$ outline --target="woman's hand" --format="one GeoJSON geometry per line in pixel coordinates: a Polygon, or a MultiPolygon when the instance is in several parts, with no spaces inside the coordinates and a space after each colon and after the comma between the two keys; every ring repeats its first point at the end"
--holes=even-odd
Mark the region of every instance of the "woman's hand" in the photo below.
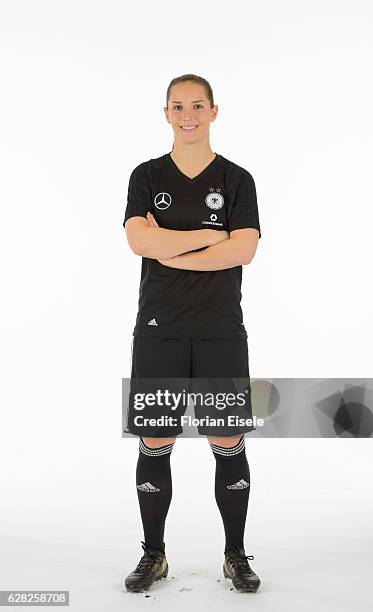
{"type": "MultiPolygon", "coordinates": [[[[146,219],[147,217],[148,224],[152,227],[160,227],[155,218],[153,214],[149,211],[148,211],[147,215],[146,219]]],[[[163,265],[167,265],[167,260],[165,259],[158,259],[159,263],[160,263],[163,265]]]]}
{"type": "MultiPolygon", "coordinates": [[[[148,224],[152,227],[159,227],[159,225],[156,220],[153,214],[149,211],[147,213],[147,218],[148,224]]],[[[166,260],[158,259],[159,263],[166,265],[164,262],[168,261],[166,260]]]]}
{"type": "Polygon", "coordinates": [[[230,235],[228,231],[224,230],[207,229],[203,231],[207,231],[210,232],[211,237],[211,241],[210,246],[212,246],[230,238],[230,235]]]}
{"type": "Polygon", "coordinates": [[[155,219],[153,215],[150,211],[148,211],[147,216],[147,220],[149,225],[153,227],[159,227],[159,226],[155,219]]]}

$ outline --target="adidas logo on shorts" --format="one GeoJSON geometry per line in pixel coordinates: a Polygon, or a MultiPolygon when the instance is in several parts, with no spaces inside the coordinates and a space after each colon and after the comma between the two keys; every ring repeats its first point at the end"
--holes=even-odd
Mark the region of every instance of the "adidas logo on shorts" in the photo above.
{"type": "Polygon", "coordinates": [[[250,486],[244,479],[240,479],[239,481],[234,484],[230,485],[227,486],[227,489],[238,490],[240,489],[244,489],[250,486]]]}
{"type": "Polygon", "coordinates": [[[141,491],[148,492],[159,492],[160,490],[160,489],[154,486],[149,482],[148,482],[141,484],[137,485],[137,489],[141,491]]]}
{"type": "Polygon", "coordinates": [[[158,326],[157,322],[156,321],[154,317],[153,319],[148,322],[148,325],[153,325],[158,326]]]}

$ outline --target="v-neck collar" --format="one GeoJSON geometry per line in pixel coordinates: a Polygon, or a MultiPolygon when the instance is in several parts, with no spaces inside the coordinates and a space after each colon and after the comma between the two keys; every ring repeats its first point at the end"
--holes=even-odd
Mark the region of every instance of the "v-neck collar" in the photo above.
{"type": "Polygon", "coordinates": [[[194,177],[189,177],[181,171],[174,161],[171,156],[171,151],[165,155],[166,156],[171,165],[174,169],[185,181],[189,183],[193,183],[202,177],[211,167],[215,166],[217,162],[220,157],[220,155],[216,153],[214,158],[199,174],[194,177]]]}

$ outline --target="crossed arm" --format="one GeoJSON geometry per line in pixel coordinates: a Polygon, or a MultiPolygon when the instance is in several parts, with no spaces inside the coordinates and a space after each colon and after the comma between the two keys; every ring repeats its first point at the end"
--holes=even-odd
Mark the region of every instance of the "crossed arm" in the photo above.
{"type": "Polygon", "coordinates": [[[136,254],[156,259],[163,265],[174,268],[199,271],[209,271],[220,270],[249,264],[255,255],[259,236],[258,230],[254,228],[239,229],[229,233],[223,230],[212,230],[208,229],[184,231],[168,230],[159,226],[152,214],[148,212],[147,217],[133,217],[127,220],[125,227],[129,245],[136,254]]]}

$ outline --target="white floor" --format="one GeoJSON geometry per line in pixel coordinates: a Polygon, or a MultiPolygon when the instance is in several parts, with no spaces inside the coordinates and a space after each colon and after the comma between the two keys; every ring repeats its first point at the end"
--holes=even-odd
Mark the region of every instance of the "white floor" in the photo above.
{"type": "Polygon", "coordinates": [[[122,464],[114,465],[98,456],[76,465],[75,470],[59,476],[59,483],[45,480],[44,495],[37,504],[31,497],[28,504],[15,503],[18,493],[14,487],[13,496],[7,495],[2,505],[0,589],[70,590],[70,609],[80,612],[140,610],[151,607],[180,611],[188,608],[224,610],[231,606],[238,610],[254,605],[256,611],[343,611],[360,612],[372,610],[373,591],[372,482],[372,457],[370,440],[247,440],[246,446],[251,472],[252,484],[245,541],[247,554],[254,554],[252,565],[262,580],[261,589],[255,594],[240,594],[231,590],[231,582],[222,577],[223,547],[222,527],[213,496],[214,462],[204,440],[178,440],[172,457],[174,490],[166,531],[166,550],[170,568],[169,577],[154,585],[148,593],[128,593],[123,590],[122,580],[136,565],[142,553],[140,542],[142,535],[139,519],[133,472],[136,460],[136,441],[121,440],[122,464]],[[61,486],[66,496],[60,496],[61,486]]]}

